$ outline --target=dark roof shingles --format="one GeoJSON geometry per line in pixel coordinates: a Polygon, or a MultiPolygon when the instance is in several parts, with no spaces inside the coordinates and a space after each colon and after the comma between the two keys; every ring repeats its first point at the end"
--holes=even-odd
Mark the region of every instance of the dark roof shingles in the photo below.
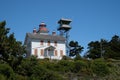
{"type": "Polygon", "coordinates": [[[47,35],[39,34],[27,33],[27,35],[28,37],[33,39],[37,39],[50,40],[61,41],[65,41],[65,38],[61,36],[55,35],[47,35]]]}

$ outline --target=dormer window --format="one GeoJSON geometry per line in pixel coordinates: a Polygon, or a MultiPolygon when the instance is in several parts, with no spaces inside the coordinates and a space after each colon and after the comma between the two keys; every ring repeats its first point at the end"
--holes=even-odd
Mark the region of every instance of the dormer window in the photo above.
{"type": "Polygon", "coordinates": [[[42,39],[40,42],[40,45],[43,45],[44,41],[42,39]]]}
{"type": "Polygon", "coordinates": [[[50,41],[48,41],[48,46],[50,46],[50,41]]]}
{"type": "Polygon", "coordinates": [[[54,44],[54,46],[57,46],[57,41],[55,41],[54,44]]]}

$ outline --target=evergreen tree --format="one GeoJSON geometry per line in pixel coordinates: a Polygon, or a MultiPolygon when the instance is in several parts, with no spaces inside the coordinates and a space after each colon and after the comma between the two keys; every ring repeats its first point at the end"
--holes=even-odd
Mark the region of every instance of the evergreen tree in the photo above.
{"type": "Polygon", "coordinates": [[[102,58],[107,58],[120,59],[120,40],[119,36],[115,35],[114,35],[110,41],[109,41],[102,39],[100,40],[102,41],[93,41],[88,44],[88,49],[89,49],[85,55],[85,57],[94,59],[104,57],[102,58]]]}
{"type": "Polygon", "coordinates": [[[69,56],[77,56],[83,51],[83,47],[80,45],[79,45],[77,41],[71,41],[69,44],[70,48],[70,52],[69,56]]]}
{"type": "Polygon", "coordinates": [[[8,38],[7,34],[9,33],[9,28],[5,28],[6,22],[4,21],[2,22],[0,22],[0,59],[4,61],[7,61],[9,57],[8,52],[9,49],[8,44],[9,46],[8,42],[8,38]]]}
{"type": "Polygon", "coordinates": [[[1,62],[5,63],[3,62],[7,63],[12,67],[13,67],[14,70],[15,68],[19,63],[20,65],[20,61],[22,60],[22,54],[25,53],[25,48],[20,41],[16,41],[16,40],[13,33],[11,34],[9,34],[9,30],[11,29],[5,27],[6,23],[5,21],[1,22],[0,23],[0,62],[1,62]]]}
{"type": "Polygon", "coordinates": [[[109,44],[109,49],[107,54],[106,55],[107,57],[116,59],[120,59],[120,37],[116,35],[114,35],[110,41],[109,44]]]}

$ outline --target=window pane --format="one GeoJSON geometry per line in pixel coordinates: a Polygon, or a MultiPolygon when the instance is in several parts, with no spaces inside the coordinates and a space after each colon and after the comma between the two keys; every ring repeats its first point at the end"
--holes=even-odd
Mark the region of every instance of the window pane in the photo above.
{"type": "Polygon", "coordinates": [[[50,41],[48,41],[48,46],[50,46],[50,41]]]}
{"type": "Polygon", "coordinates": [[[56,42],[55,40],[54,45],[57,46],[57,41],[56,42]]]}
{"type": "Polygon", "coordinates": [[[44,41],[42,39],[40,42],[40,45],[43,45],[44,41]]]}

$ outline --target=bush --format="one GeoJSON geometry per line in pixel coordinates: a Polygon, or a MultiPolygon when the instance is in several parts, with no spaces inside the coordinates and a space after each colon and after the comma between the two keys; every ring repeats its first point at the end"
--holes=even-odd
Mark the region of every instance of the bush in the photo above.
{"type": "Polygon", "coordinates": [[[78,72],[86,70],[88,65],[87,66],[86,62],[81,60],[82,61],[78,60],[74,62],[73,72],[75,73],[79,73],[78,72]]]}
{"type": "Polygon", "coordinates": [[[73,62],[72,61],[62,60],[58,62],[57,65],[59,67],[59,71],[64,72],[68,72],[72,70],[73,66],[73,62]]]}
{"type": "Polygon", "coordinates": [[[63,56],[62,59],[63,60],[71,60],[71,58],[67,56],[63,56]]]}
{"type": "Polygon", "coordinates": [[[7,80],[5,76],[1,74],[0,75],[0,79],[3,80],[7,80]]]}
{"type": "MultiPolygon", "coordinates": [[[[49,69],[47,69],[45,65],[37,65],[33,68],[32,73],[32,74],[29,79],[32,80],[63,80],[61,76],[53,71],[52,70],[51,68],[49,69]]],[[[52,67],[53,66],[48,66],[51,67],[52,67]]],[[[47,65],[48,65],[48,64],[47,63],[47,65]]]]}
{"type": "Polygon", "coordinates": [[[28,80],[28,77],[26,76],[24,76],[16,74],[15,76],[15,80],[28,80]]]}
{"type": "MultiPolygon", "coordinates": [[[[48,71],[43,75],[41,80],[63,80],[62,76],[61,76],[58,74],[52,71],[48,71]]],[[[40,79],[39,78],[39,80],[40,80],[40,79]]]]}
{"type": "Polygon", "coordinates": [[[97,59],[93,61],[91,65],[91,68],[93,72],[94,73],[99,76],[104,76],[108,74],[110,73],[108,72],[110,72],[106,62],[104,60],[100,59],[97,59]]]}
{"type": "Polygon", "coordinates": [[[5,79],[5,77],[10,80],[14,80],[14,73],[12,68],[7,64],[0,64],[0,72],[1,76],[0,77],[4,79],[5,79]]]}
{"type": "Polygon", "coordinates": [[[82,60],[81,56],[79,54],[75,56],[77,57],[74,58],[75,62],[77,60],[82,60]]]}

